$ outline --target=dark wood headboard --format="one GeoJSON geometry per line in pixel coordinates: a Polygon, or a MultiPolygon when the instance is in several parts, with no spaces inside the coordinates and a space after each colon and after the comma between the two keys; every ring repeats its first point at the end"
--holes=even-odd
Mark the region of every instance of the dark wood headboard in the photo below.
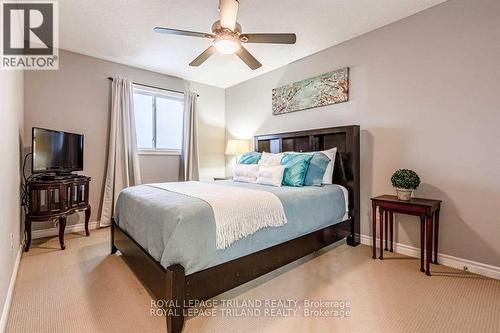
{"type": "Polygon", "coordinates": [[[334,169],[333,179],[335,183],[346,187],[349,193],[349,211],[352,222],[351,227],[351,239],[348,239],[349,242],[359,243],[360,225],[360,129],[359,125],[353,125],[351,126],[346,126],[316,129],[284,133],[264,135],[259,135],[254,137],[254,146],[256,151],[276,153],[289,151],[302,152],[308,152],[325,150],[337,147],[337,154],[334,169]]]}

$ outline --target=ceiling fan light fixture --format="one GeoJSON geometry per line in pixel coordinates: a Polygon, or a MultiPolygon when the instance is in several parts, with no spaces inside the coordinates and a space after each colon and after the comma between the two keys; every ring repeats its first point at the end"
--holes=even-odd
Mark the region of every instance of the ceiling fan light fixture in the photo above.
{"type": "Polygon", "coordinates": [[[212,40],[212,45],[205,50],[189,63],[189,66],[197,67],[204,63],[209,57],[216,53],[237,55],[250,69],[255,70],[263,66],[243,45],[250,43],[283,44],[296,44],[296,35],[293,33],[248,33],[242,34],[242,27],[237,21],[237,17],[239,4],[239,0],[219,0],[219,9],[220,13],[219,18],[212,26],[212,33],[207,33],[169,28],[157,27],[153,28],[155,32],[176,35],[205,38],[212,40]]]}
{"type": "Polygon", "coordinates": [[[241,44],[241,42],[237,39],[231,36],[222,36],[217,38],[216,38],[213,43],[214,47],[218,50],[217,51],[223,54],[233,54],[240,48],[241,44]]]}

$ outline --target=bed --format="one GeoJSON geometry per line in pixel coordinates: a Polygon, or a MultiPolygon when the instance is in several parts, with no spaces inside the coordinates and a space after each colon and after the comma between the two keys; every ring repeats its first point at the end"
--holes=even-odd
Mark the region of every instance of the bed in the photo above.
{"type": "Polygon", "coordinates": [[[165,268],[178,263],[183,266],[186,274],[191,274],[290,240],[343,221],[347,220],[347,190],[339,185],[296,187],[275,187],[264,185],[235,182],[228,180],[215,182],[216,186],[229,191],[232,187],[247,188],[274,193],[282,202],[288,221],[283,227],[265,228],[239,240],[224,250],[217,250],[215,238],[216,233],[213,213],[209,204],[200,199],[172,192],[150,185],[144,185],[128,188],[121,193],[117,203],[115,222],[125,232],[131,236],[157,261],[165,268]]]}
{"type": "Polygon", "coordinates": [[[111,254],[119,250],[127,263],[155,298],[174,301],[165,303],[167,307],[167,330],[172,333],[181,331],[184,323],[183,310],[187,301],[208,299],[344,238],[351,247],[359,244],[359,126],[338,127],[259,136],[254,137],[256,150],[275,153],[286,151],[309,152],[338,147],[334,172],[334,184],[319,187],[311,186],[299,188],[287,187],[277,187],[228,181],[217,181],[214,186],[230,190],[234,187],[269,192],[277,196],[282,204],[288,220],[284,226],[265,228],[237,241],[226,249],[217,249],[215,245],[215,224],[211,206],[200,199],[172,192],[151,184],[125,189],[119,196],[111,230],[111,254]]]}

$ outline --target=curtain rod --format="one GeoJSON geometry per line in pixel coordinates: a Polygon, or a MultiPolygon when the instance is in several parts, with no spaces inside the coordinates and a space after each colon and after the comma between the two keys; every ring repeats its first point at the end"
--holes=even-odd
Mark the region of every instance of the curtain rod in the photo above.
{"type": "MultiPolygon", "coordinates": [[[[170,89],[160,87],[149,85],[144,84],[136,82],[133,82],[134,85],[137,85],[150,88],[164,90],[177,93],[184,94],[184,93],[185,92],[181,91],[170,89]]],[[[108,80],[113,81],[113,79],[112,77],[108,77],[108,80]]],[[[197,94],[197,97],[199,97],[199,94],[197,94]]]]}

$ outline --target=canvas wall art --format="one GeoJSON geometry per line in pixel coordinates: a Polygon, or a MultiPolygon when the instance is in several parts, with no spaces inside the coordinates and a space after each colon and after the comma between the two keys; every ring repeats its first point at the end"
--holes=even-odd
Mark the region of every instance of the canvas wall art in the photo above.
{"type": "Polygon", "coordinates": [[[348,101],[349,86],[348,67],[337,70],[277,88],[273,89],[272,94],[272,104],[273,114],[276,115],[329,105],[348,101]]]}

